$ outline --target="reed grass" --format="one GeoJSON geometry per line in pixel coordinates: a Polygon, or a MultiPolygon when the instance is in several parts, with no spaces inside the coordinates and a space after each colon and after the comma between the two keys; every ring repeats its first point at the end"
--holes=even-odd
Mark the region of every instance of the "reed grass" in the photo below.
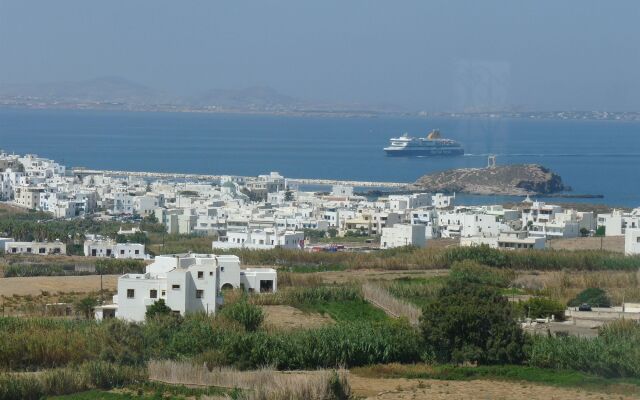
{"type": "Polygon", "coordinates": [[[322,302],[343,301],[362,300],[362,294],[359,287],[348,285],[343,286],[322,286],[300,287],[288,287],[274,293],[264,294],[257,296],[251,296],[250,300],[253,304],[262,305],[290,305],[294,306],[302,304],[322,302]]]}
{"type": "Polygon", "coordinates": [[[536,250],[506,251],[488,248],[487,246],[472,247],[426,248],[405,248],[385,250],[371,253],[339,252],[304,252],[284,249],[260,250],[234,249],[224,252],[240,256],[244,264],[253,265],[278,265],[286,267],[299,265],[312,266],[332,266],[332,268],[401,270],[411,269],[424,270],[449,268],[456,262],[471,260],[492,267],[520,270],[542,270],[549,271],[566,269],[590,271],[605,270],[624,270],[635,271],[640,268],[640,256],[626,256],[619,253],[594,250],[536,250]]]}
{"type": "Polygon", "coordinates": [[[640,302],[640,271],[548,271],[546,272],[537,272],[533,274],[521,274],[514,280],[514,285],[532,292],[544,295],[561,302],[565,304],[583,290],[589,288],[601,288],[605,290],[615,306],[624,302],[640,302]]]}
{"type": "Polygon", "coordinates": [[[148,365],[149,379],[171,384],[203,386],[213,386],[245,389],[240,398],[250,400],[278,400],[283,399],[335,400],[351,398],[350,387],[348,381],[348,373],[344,370],[326,370],[282,373],[270,368],[263,368],[252,371],[240,371],[230,368],[214,368],[210,371],[205,365],[197,365],[187,362],[165,361],[151,361],[148,365]]]}
{"type": "Polygon", "coordinates": [[[62,368],[30,373],[0,373],[0,400],[14,400],[19,399],[38,400],[47,396],[65,395],[95,389],[109,389],[135,383],[139,383],[146,380],[146,371],[143,369],[100,362],[89,362],[74,367],[62,368]]]}
{"type": "Polygon", "coordinates": [[[391,293],[381,286],[370,283],[366,283],[362,286],[362,290],[364,298],[373,304],[381,308],[389,314],[397,318],[406,318],[413,325],[417,325],[422,314],[422,311],[417,307],[404,301],[400,300],[392,295],[391,293]]]}
{"type": "Polygon", "coordinates": [[[595,338],[567,337],[535,337],[529,351],[528,357],[530,365],[538,367],[556,369],[568,369],[586,372],[610,378],[630,377],[635,378],[640,378],[640,349],[637,345],[640,341],[640,322],[628,320],[619,320],[606,325],[602,328],[599,336],[595,338]]]}

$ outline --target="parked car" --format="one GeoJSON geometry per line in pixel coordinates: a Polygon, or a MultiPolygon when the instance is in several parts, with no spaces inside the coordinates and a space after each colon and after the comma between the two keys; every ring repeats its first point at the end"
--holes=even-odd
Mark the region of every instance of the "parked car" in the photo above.
{"type": "Polygon", "coordinates": [[[592,308],[590,304],[584,303],[578,307],[579,312],[580,311],[592,311],[592,308]]]}

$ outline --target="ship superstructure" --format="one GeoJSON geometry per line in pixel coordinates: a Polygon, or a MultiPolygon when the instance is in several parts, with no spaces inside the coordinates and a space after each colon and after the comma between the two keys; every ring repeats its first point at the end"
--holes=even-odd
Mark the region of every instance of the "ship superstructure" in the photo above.
{"type": "Polygon", "coordinates": [[[405,133],[402,136],[390,139],[390,146],[384,148],[387,155],[392,156],[447,156],[464,155],[464,150],[459,142],[450,139],[442,138],[439,130],[433,130],[425,137],[412,137],[405,133]]]}

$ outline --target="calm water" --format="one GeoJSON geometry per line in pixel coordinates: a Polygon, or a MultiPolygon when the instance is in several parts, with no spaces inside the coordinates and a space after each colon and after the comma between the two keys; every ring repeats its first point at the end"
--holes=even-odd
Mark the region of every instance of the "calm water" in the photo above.
{"type": "MultiPolygon", "coordinates": [[[[510,120],[387,118],[322,118],[166,113],[145,113],[0,109],[0,148],[18,153],[34,153],[60,161],[69,166],[82,166],[100,169],[248,175],[277,171],[288,177],[297,177],[409,182],[426,173],[455,167],[479,167],[485,165],[487,153],[497,154],[498,164],[519,163],[540,163],[560,174],[576,193],[604,194],[606,198],[599,201],[615,205],[638,206],[640,202],[638,175],[640,171],[640,123],[597,121],[542,121],[519,119],[510,120]],[[414,135],[427,133],[431,128],[439,128],[445,136],[461,141],[469,155],[453,158],[388,158],[382,150],[390,137],[406,132],[414,135]]],[[[481,202],[499,200],[492,197],[481,202]]]]}

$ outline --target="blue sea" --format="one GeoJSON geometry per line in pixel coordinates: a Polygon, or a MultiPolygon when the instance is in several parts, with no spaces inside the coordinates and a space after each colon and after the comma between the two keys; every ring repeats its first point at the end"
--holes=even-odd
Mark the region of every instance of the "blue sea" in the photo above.
{"type": "MultiPolygon", "coordinates": [[[[451,168],[485,166],[488,154],[497,154],[497,164],[538,163],[553,169],[578,194],[602,194],[605,198],[582,200],[621,206],[640,206],[640,122],[570,120],[411,118],[335,118],[214,114],[0,109],[0,148],[10,152],[33,153],[58,160],[68,166],[81,166],[98,169],[216,174],[255,175],[275,170],[288,177],[323,178],[374,181],[412,182],[424,174],[451,168]],[[468,154],[462,157],[444,158],[388,158],[383,151],[390,137],[406,132],[412,135],[423,135],[433,128],[439,128],[444,136],[460,141],[468,154]]],[[[460,196],[461,203],[486,203],[515,200],[502,197],[460,196]]]]}

